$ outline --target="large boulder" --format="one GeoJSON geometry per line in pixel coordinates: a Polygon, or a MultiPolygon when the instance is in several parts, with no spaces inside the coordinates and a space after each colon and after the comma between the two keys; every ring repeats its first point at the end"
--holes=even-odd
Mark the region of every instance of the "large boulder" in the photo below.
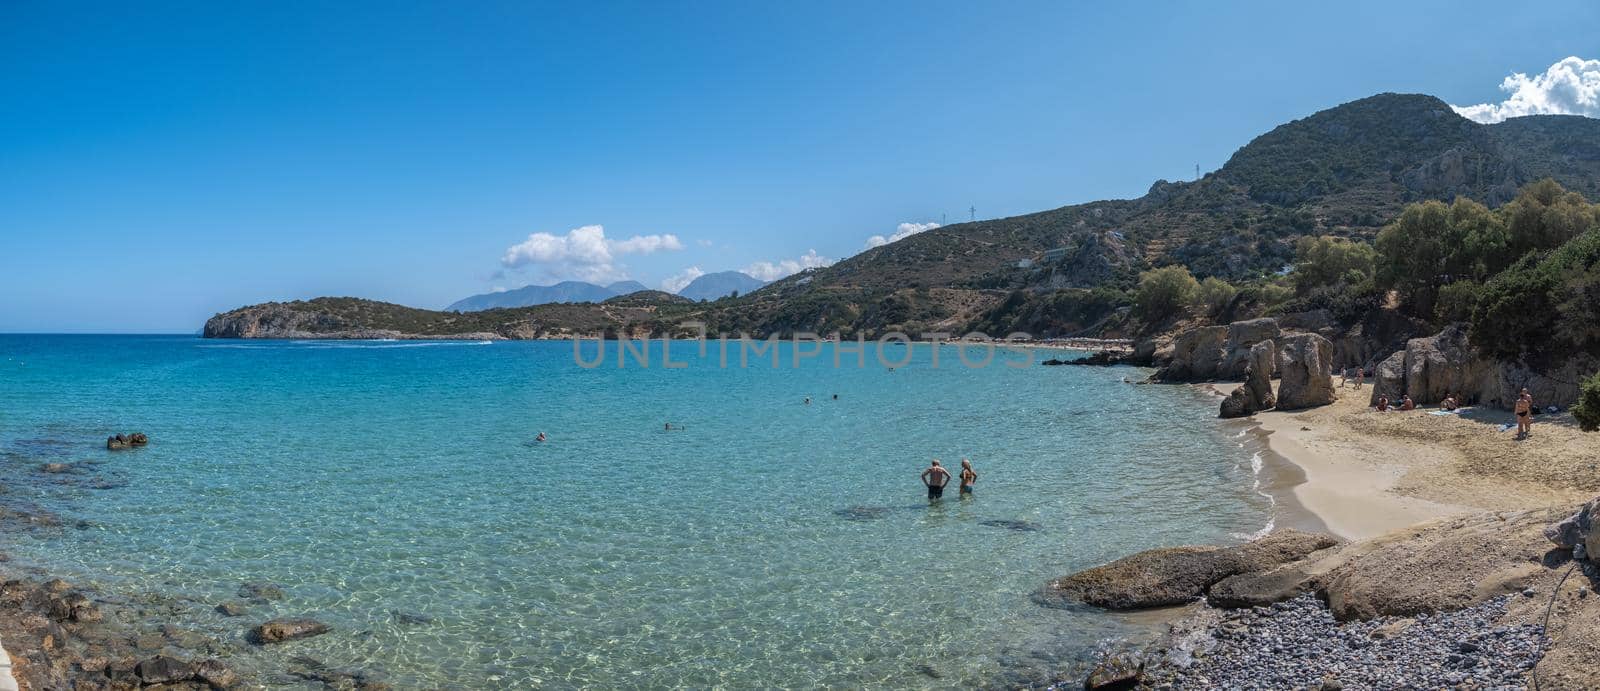
{"type": "Polygon", "coordinates": [[[1551,551],[1542,530],[1560,514],[1549,510],[1478,514],[1440,521],[1375,540],[1342,556],[1344,562],[1322,579],[1320,588],[1334,616],[1340,620],[1369,619],[1381,616],[1407,616],[1460,609],[1509,593],[1518,592],[1545,569],[1546,552],[1551,551]]]}
{"type": "Polygon", "coordinates": [[[1332,345],[1326,338],[1315,334],[1297,334],[1280,338],[1277,343],[1280,381],[1276,402],[1278,409],[1294,409],[1314,407],[1331,403],[1337,398],[1331,377],[1332,345]]]}
{"type": "Polygon", "coordinates": [[[1224,418],[1244,417],[1275,406],[1276,400],[1271,387],[1270,375],[1274,368],[1275,345],[1272,340],[1257,342],[1251,349],[1250,356],[1245,369],[1245,383],[1233,391],[1221,404],[1220,416],[1224,418]]]}
{"type": "Polygon", "coordinates": [[[1190,329],[1179,334],[1173,339],[1171,360],[1154,375],[1157,380],[1171,382],[1191,382],[1211,380],[1218,377],[1224,356],[1224,349],[1227,340],[1228,326],[1203,326],[1190,329]]]}
{"type": "Polygon", "coordinates": [[[1043,604],[1057,606],[1070,602],[1079,602],[1114,610],[1128,610],[1178,605],[1193,601],[1203,596],[1212,585],[1234,574],[1258,572],[1301,559],[1313,552],[1335,545],[1338,541],[1328,536],[1283,529],[1252,542],[1232,547],[1186,546],[1149,550],[1049,582],[1038,596],[1043,604]]]}
{"type": "Polygon", "coordinates": [[[1465,326],[1461,324],[1451,324],[1433,337],[1410,339],[1404,352],[1405,382],[1404,394],[1409,395],[1416,404],[1437,403],[1450,394],[1478,390],[1489,367],[1469,343],[1465,326]]]}
{"type": "Polygon", "coordinates": [[[1571,550],[1575,558],[1600,561],[1600,531],[1594,531],[1596,519],[1600,517],[1600,496],[1584,505],[1575,513],[1559,522],[1547,526],[1543,533],[1548,540],[1559,548],[1571,550]]]}
{"type": "MultiPolygon", "coordinates": [[[[1237,321],[1228,325],[1223,360],[1219,368],[1219,378],[1236,379],[1246,377],[1246,368],[1252,361],[1254,346],[1264,342],[1270,342],[1280,336],[1279,320],[1271,318],[1259,318],[1250,320],[1237,321]]],[[[1271,357],[1269,357],[1267,375],[1271,377],[1271,357]]]]}

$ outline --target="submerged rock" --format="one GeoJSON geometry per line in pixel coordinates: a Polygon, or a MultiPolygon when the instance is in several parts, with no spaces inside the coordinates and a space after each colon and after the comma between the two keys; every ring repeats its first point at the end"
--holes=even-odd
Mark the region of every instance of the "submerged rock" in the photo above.
{"type": "Polygon", "coordinates": [[[194,676],[195,670],[189,663],[166,656],[158,655],[138,663],[135,672],[145,685],[164,684],[189,680],[194,676]]]}
{"type": "Polygon", "coordinates": [[[266,601],[284,600],[285,593],[278,585],[263,581],[242,583],[237,592],[238,597],[251,600],[266,601]]]}
{"type": "Polygon", "coordinates": [[[229,601],[216,605],[215,610],[225,616],[234,617],[241,616],[248,613],[248,608],[244,603],[236,601],[229,601]]]}
{"type": "Polygon", "coordinates": [[[1096,664],[1085,680],[1083,688],[1089,691],[1119,691],[1136,688],[1142,675],[1144,664],[1136,655],[1126,654],[1113,654],[1105,657],[1096,664]]]}
{"type": "Polygon", "coordinates": [[[885,517],[890,511],[889,507],[871,506],[853,506],[833,511],[835,515],[848,520],[859,521],[880,519],[885,517]]]}
{"type": "Polygon", "coordinates": [[[332,628],[318,620],[307,618],[276,618],[260,624],[250,631],[248,638],[252,643],[263,645],[317,636],[329,632],[332,628]]]}
{"type": "Polygon", "coordinates": [[[1001,528],[1014,531],[1023,532],[1036,532],[1043,529],[1041,525],[1033,522],[1018,520],[997,519],[981,520],[978,524],[986,526],[1001,528]]]}
{"type": "Polygon", "coordinates": [[[144,446],[148,444],[148,437],[143,433],[134,433],[126,435],[118,434],[107,438],[107,450],[120,450],[144,446]]]}

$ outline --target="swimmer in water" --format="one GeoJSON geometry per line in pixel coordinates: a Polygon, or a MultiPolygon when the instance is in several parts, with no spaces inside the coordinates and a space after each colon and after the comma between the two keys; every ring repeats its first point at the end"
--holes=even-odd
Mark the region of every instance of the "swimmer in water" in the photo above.
{"type": "Polygon", "coordinates": [[[536,437],[535,442],[544,442],[547,438],[545,434],[541,430],[536,437]]]}
{"type": "Polygon", "coordinates": [[[973,485],[978,477],[969,460],[964,458],[961,462],[961,466],[959,494],[964,498],[973,495],[973,485]]]}
{"type": "Polygon", "coordinates": [[[804,402],[807,406],[808,405],[812,402],[810,397],[805,397],[804,402]]]}
{"type": "Polygon", "coordinates": [[[664,430],[667,431],[671,431],[672,427],[670,423],[671,422],[668,422],[664,424],[664,430]]]}

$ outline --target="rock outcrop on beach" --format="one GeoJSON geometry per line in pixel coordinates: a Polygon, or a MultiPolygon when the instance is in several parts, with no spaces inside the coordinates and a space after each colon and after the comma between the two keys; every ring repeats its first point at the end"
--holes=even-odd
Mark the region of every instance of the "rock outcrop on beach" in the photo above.
{"type": "Polygon", "coordinates": [[[1481,358],[1468,341],[1466,326],[1453,323],[1431,337],[1409,339],[1404,350],[1394,353],[1378,365],[1373,384],[1370,404],[1375,406],[1379,397],[1387,397],[1393,402],[1408,394],[1417,405],[1436,403],[1451,394],[1466,395],[1470,401],[1481,391],[1486,377],[1493,368],[1481,358]]]}
{"type": "Polygon", "coordinates": [[[1236,322],[1223,326],[1200,326],[1179,333],[1172,341],[1170,360],[1155,374],[1154,379],[1166,382],[1200,382],[1220,379],[1235,380],[1243,377],[1251,358],[1251,350],[1256,344],[1277,338],[1280,332],[1277,320],[1270,317],[1236,322]]]}
{"type": "Polygon", "coordinates": [[[1409,394],[1417,405],[1437,403],[1449,394],[1464,395],[1466,402],[1510,409],[1523,388],[1528,388],[1538,406],[1568,407],[1578,399],[1578,383],[1600,367],[1600,361],[1587,354],[1575,354],[1554,371],[1540,371],[1520,362],[1495,362],[1485,358],[1469,343],[1466,324],[1452,324],[1432,336],[1409,339],[1402,350],[1396,351],[1376,366],[1369,405],[1375,405],[1380,397],[1387,397],[1394,403],[1409,394]]]}
{"type": "Polygon", "coordinates": [[[1037,596],[1041,603],[1055,607],[1073,601],[1115,610],[1131,610],[1184,604],[1201,598],[1213,584],[1236,574],[1260,572],[1293,561],[1338,543],[1330,536],[1290,530],[1282,530],[1254,541],[1233,547],[1183,546],[1148,550],[1050,582],[1037,596]]]}
{"type": "Polygon", "coordinates": [[[1544,537],[1559,548],[1570,550],[1574,559],[1585,559],[1593,561],[1600,561],[1600,531],[1594,531],[1596,520],[1600,515],[1600,497],[1587,503],[1575,513],[1560,521],[1545,527],[1544,537]]]}
{"type": "Polygon", "coordinates": [[[1282,337],[1277,341],[1278,359],[1277,367],[1280,379],[1276,403],[1276,408],[1288,410],[1327,405],[1337,398],[1331,378],[1332,344],[1325,338],[1316,334],[1297,334],[1282,337]]]}
{"type": "Polygon", "coordinates": [[[1225,418],[1245,417],[1264,410],[1270,409],[1276,405],[1276,398],[1271,388],[1270,373],[1274,370],[1275,343],[1270,339],[1255,344],[1251,349],[1249,361],[1245,369],[1245,383],[1230,393],[1223,401],[1220,408],[1220,417],[1225,418]]]}

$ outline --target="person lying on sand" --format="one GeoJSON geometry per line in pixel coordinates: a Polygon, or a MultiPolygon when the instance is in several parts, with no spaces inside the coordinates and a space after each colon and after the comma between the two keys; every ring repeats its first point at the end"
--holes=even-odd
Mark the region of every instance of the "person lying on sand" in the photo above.
{"type": "Polygon", "coordinates": [[[938,459],[933,459],[930,466],[922,473],[921,478],[928,490],[928,496],[929,500],[940,499],[944,488],[951,476],[947,470],[942,467],[938,459]]]}
{"type": "Polygon", "coordinates": [[[1457,400],[1453,395],[1447,394],[1440,404],[1440,409],[1447,411],[1455,411],[1459,406],[1457,400]]]}
{"type": "Polygon", "coordinates": [[[959,493],[964,497],[973,495],[973,485],[978,477],[969,460],[964,458],[961,462],[962,470],[960,476],[960,482],[959,493]]]}
{"type": "Polygon", "coordinates": [[[1400,408],[1402,411],[1410,411],[1415,409],[1415,404],[1412,398],[1408,395],[1404,395],[1400,408]]]}
{"type": "Polygon", "coordinates": [[[1388,411],[1390,404],[1388,397],[1384,396],[1380,396],[1376,405],[1377,412],[1384,412],[1388,411]]]}

